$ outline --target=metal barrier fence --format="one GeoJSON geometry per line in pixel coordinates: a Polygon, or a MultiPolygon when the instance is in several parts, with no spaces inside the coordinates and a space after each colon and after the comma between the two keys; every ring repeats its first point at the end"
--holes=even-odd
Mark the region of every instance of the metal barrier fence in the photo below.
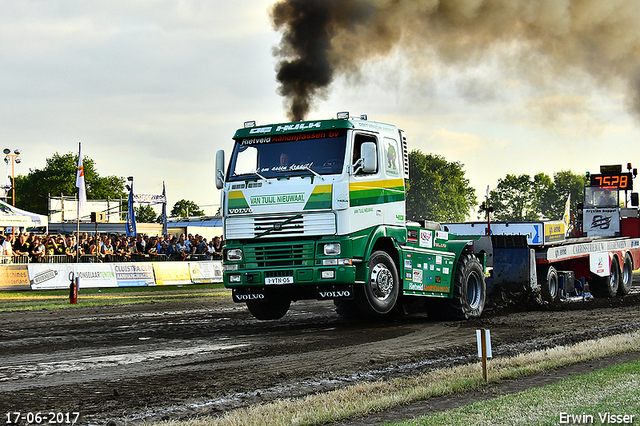
{"type": "MultiPolygon", "coordinates": [[[[206,254],[188,254],[185,256],[178,254],[169,256],[164,254],[152,255],[141,254],[125,255],[117,255],[81,255],[79,259],[79,263],[110,263],[133,262],[139,262],[186,261],[197,261],[220,260],[219,258],[206,254]]],[[[0,255],[0,264],[17,264],[40,263],[76,263],[76,256],[64,255],[47,255],[36,258],[29,256],[21,255],[17,256],[5,255],[0,255]]]]}

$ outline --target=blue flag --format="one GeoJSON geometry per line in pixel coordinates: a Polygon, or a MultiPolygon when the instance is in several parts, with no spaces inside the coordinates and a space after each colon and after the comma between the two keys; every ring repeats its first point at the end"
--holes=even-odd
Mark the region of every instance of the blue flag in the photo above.
{"type": "Polygon", "coordinates": [[[130,191],[128,202],[128,208],[126,222],[126,235],[129,237],[137,235],[136,226],[135,215],[133,203],[133,182],[131,182],[130,191]]]}

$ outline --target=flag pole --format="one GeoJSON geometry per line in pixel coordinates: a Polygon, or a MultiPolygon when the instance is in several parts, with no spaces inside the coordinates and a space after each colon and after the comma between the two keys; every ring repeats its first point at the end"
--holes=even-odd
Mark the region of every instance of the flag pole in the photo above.
{"type": "Polygon", "coordinates": [[[79,235],[80,229],[79,224],[80,214],[80,210],[78,197],[76,192],[77,217],[77,223],[76,244],[76,263],[79,263],[79,235]]]}
{"type": "MultiPolygon", "coordinates": [[[[80,204],[79,195],[80,187],[78,190],[75,195],[76,195],[76,208],[77,212],[76,219],[77,224],[76,243],[76,263],[79,263],[79,255],[80,247],[79,249],[80,233],[80,228],[79,224],[80,218],[80,204]]],[[[81,172],[80,171],[80,166],[82,161],[81,157],[81,142],[79,142],[79,150],[78,169],[77,173],[81,172]]],[[[77,178],[76,187],[78,184],[78,176],[77,178]]]]}
{"type": "Polygon", "coordinates": [[[79,227],[81,213],[83,213],[86,207],[87,200],[86,199],[86,189],[84,175],[83,160],[82,155],[81,142],[79,142],[79,150],[77,171],[76,182],[76,187],[78,188],[77,195],[77,215],[76,258],[76,263],[80,262],[79,261],[79,253],[80,249],[79,245],[80,239],[80,225],[79,227]]]}

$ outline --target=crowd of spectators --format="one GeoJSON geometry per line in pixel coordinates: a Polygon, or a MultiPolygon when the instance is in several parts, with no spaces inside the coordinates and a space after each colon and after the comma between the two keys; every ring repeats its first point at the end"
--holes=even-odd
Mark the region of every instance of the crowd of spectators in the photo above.
{"type": "Polygon", "coordinates": [[[113,234],[95,235],[84,232],[78,237],[76,233],[64,235],[38,235],[31,233],[27,233],[0,235],[0,258],[3,263],[44,262],[75,262],[78,256],[81,262],[111,262],[157,260],[215,260],[222,259],[222,249],[225,241],[222,236],[217,236],[209,240],[201,235],[183,234],[176,236],[169,234],[158,236],[138,235],[134,237],[113,234]]]}

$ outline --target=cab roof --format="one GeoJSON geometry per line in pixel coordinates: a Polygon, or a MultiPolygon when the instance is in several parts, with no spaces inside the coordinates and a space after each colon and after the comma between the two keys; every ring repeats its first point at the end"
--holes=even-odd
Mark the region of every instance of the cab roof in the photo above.
{"type": "Polygon", "coordinates": [[[250,137],[270,136],[291,133],[310,131],[332,130],[339,129],[364,129],[372,131],[397,131],[397,127],[390,125],[366,120],[349,118],[350,119],[332,119],[294,122],[263,125],[256,125],[239,129],[235,133],[233,139],[238,139],[250,137]]]}

